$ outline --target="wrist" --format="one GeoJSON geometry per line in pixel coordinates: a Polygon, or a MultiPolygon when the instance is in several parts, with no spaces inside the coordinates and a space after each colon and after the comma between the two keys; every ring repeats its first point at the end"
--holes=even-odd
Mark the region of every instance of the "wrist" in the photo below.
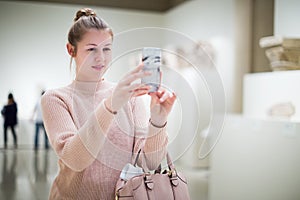
{"type": "Polygon", "coordinates": [[[108,111],[112,114],[116,115],[117,113],[118,112],[113,110],[110,101],[111,103],[111,99],[109,98],[110,99],[106,99],[104,102],[105,107],[107,111],[108,111]]]}
{"type": "Polygon", "coordinates": [[[166,123],[168,117],[163,115],[164,116],[152,114],[150,116],[151,122],[152,122],[157,125],[160,126],[164,124],[165,124],[165,121],[166,123]]]}
{"type": "Polygon", "coordinates": [[[153,126],[157,128],[163,128],[167,125],[167,121],[166,120],[164,121],[157,122],[153,122],[151,118],[149,119],[149,123],[153,126]]]}

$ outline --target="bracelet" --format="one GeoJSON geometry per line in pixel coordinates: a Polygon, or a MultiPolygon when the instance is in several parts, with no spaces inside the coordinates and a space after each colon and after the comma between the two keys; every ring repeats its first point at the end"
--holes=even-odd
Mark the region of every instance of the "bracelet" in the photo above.
{"type": "Polygon", "coordinates": [[[107,107],[106,103],[104,102],[105,107],[111,114],[116,115],[117,113],[117,111],[113,111],[107,107]]]}
{"type": "Polygon", "coordinates": [[[167,120],[163,125],[159,126],[154,124],[151,120],[151,117],[149,120],[149,123],[153,126],[157,128],[164,128],[166,126],[167,122],[167,120]]]}

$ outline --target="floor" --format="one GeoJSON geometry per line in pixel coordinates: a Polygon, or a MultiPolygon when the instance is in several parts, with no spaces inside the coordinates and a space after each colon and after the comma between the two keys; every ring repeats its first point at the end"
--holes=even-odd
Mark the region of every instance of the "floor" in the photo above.
{"type": "Polygon", "coordinates": [[[51,150],[39,150],[35,151],[31,148],[22,147],[18,147],[17,150],[12,148],[4,149],[0,149],[0,167],[1,171],[0,178],[1,176],[0,193],[0,199],[7,200],[42,200],[47,199],[48,193],[52,182],[57,172],[56,157],[55,153],[51,150]]]}
{"type": "MultiPolygon", "coordinates": [[[[57,173],[57,159],[53,150],[48,150],[42,149],[35,151],[30,146],[18,146],[18,150],[12,147],[8,147],[7,149],[0,148],[0,168],[1,172],[0,177],[1,182],[0,185],[0,200],[47,200],[50,187],[57,173]]],[[[188,180],[190,193],[192,200],[208,200],[208,182],[209,174],[207,169],[187,169],[178,167],[177,170],[179,169],[183,171],[188,180]]]]}

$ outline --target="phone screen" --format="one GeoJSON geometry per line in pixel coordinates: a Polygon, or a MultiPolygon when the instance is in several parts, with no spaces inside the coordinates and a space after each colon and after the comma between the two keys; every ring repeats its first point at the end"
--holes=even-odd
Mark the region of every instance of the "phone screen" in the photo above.
{"type": "Polygon", "coordinates": [[[158,90],[160,85],[161,79],[161,70],[160,72],[161,64],[161,50],[160,48],[146,47],[142,49],[142,60],[144,64],[144,66],[143,70],[146,71],[150,71],[152,75],[144,77],[141,80],[141,82],[151,86],[151,88],[149,92],[154,92],[158,90]]]}

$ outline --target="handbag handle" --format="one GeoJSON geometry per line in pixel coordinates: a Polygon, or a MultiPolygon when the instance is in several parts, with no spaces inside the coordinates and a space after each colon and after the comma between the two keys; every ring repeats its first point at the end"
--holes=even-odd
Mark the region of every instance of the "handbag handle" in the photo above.
{"type": "MultiPolygon", "coordinates": [[[[167,150],[166,157],[169,170],[175,170],[175,167],[168,151],[167,150]]],[[[140,154],[142,149],[139,149],[139,150],[136,157],[134,162],[134,166],[136,166],[138,161],[139,157],[140,154]]],[[[155,173],[161,173],[161,164],[158,164],[160,165],[156,168],[155,173]]],[[[142,166],[141,166],[144,171],[146,171],[143,169],[145,169],[143,165],[143,163],[142,161],[142,166]]]]}

